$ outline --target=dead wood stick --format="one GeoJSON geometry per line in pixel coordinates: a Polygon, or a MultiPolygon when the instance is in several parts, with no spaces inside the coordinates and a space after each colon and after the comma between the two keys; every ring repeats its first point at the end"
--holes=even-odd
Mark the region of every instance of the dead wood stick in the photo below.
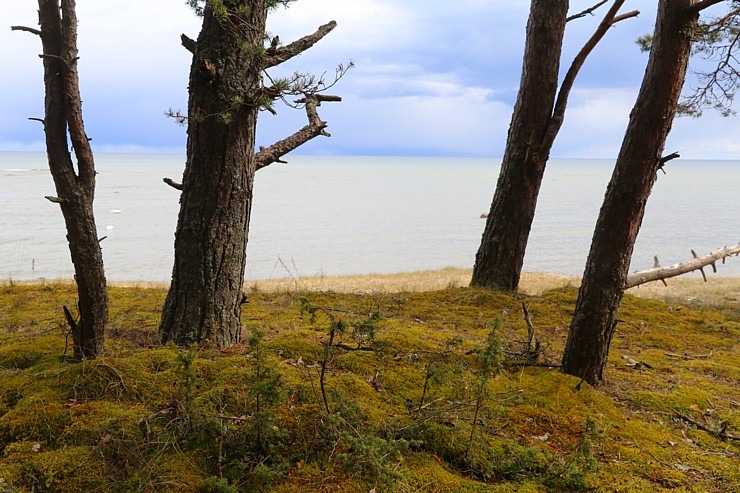
{"type": "Polygon", "coordinates": [[[623,359],[628,362],[627,366],[629,366],[633,368],[638,369],[645,368],[650,369],[654,368],[652,366],[644,362],[639,362],[630,357],[626,355],[622,355],[622,359],[623,359]]]}
{"type": "Polygon", "coordinates": [[[712,429],[693,419],[675,410],[675,415],[679,418],[702,430],[718,437],[722,439],[740,440],[740,437],[727,433],[726,426],[728,425],[724,425],[722,429],[718,430],[712,429]]]}
{"type": "Polygon", "coordinates": [[[527,328],[528,335],[527,346],[527,351],[530,351],[531,349],[535,334],[534,328],[529,311],[524,301],[522,301],[522,307],[527,328]]]}
{"type": "Polygon", "coordinates": [[[702,269],[710,264],[716,273],[716,262],[730,256],[740,254],[740,242],[738,244],[720,249],[700,257],[692,250],[692,254],[694,258],[688,261],[665,267],[656,267],[649,269],[632,273],[627,278],[625,285],[625,290],[648,282],[659,280],[663,280],[697,270],[701,271],[705,281],[707,280],[705,274],[702,269]]]}
{"type": "Polygon", "coordinates": [[[171,179],[172,178],[165,177],[164,179],[163,177],[163,182],[168,185],[177,190],[183,191],[183,185],[180,183],[178,183],[171,179]]]}
{"type": "Polygon", "coordinates": [[[699,355],[690,355],[686,353],[682,355],[673,353],[665,353],[666,356],[683,359],[688,360],[694,360],[705,359],[709,358],[714,354],[712,350],[709,354],[699,355]]]}

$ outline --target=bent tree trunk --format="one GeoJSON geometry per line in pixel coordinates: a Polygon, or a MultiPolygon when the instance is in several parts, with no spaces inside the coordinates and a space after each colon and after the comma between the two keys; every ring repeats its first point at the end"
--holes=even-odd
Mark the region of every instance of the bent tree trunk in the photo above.
{"type": "Polygon", "coordinates": [[[239,0],[227,16],[216,17],[207,2],[202,27],[194,52],[190,73],[189,90],[187,158],[182,186],[181,205],[176,232],[172,283],[165,302],[160,327],[160,337],[163,343],[172,340],[179,344],[204,343],[224,347],[240,341],[240,312],[246,260],[246,250],[255,170],[254,151],[261,74],[258,49],[263,46],[266,15],[265,1],[239,0]],[[249,7],[237,13],[238,7],[249,7]]]}
{"type": "Polygon", "coordinates": [[[568,6],[568,0],[532,0],[527,30],[524,60],[519,92],[513,113],[498,182],[474,266],[471,285],[511,291],[517,289],[527,242],[535,212],[537,199],[549,153],[542,145],[550,120],[558,86],[558,74],[568,6]]]}
{"type": "Polygon", "coordinates": [[[690,54],[692,39],[698,23],[698,13],[691,8],[693,0],[660,0],[653,43],[641,88],[637,98],[597,222],[562,361],[562,371],[581,378],[592,385],[598,385],[603,379],[610,344],[617,321],[617,314],[623,295],[634,245],[645,210],[645,206],[662,162],[661,155],[676,112],[690,54]]]}
{"type": "Polygon", "coordinates": [[[45,113],[44,124],[48,160],[58,196],[46,198],[60,205],[66,226],[68,243],[74,268],[78,294],[79,321],[67,317],[72,328],[75,359],[94,358],[103,353],[105,327],[108,319],[108,297],[102,257],[93,211],[93,202],[95,186],[95,171],[93,155],[83,125],[77,66],[76,25],[75,0],[62,0],[60,5],[58,0],[39,0],[40,36],[42,40],[45,90],[45,113]],[[68,131],[77,162],[76,170],[69,152],[68,131]]]}

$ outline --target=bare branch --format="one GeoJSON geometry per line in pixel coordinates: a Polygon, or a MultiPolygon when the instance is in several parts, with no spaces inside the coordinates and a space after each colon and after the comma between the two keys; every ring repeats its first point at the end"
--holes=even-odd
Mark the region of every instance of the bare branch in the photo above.
{"type": "Polygon", "coordinates": [[[63,204],[64,202],[64,200],[58,197],[54,196],[45,196],[46,199],[53,203],[59,204],[63,204]]]}
{"type": "Polygon", "coordinates": [[[570,16],[566,18],[566,23],[576,19],[584,17],[588,15],[592,15],[594,11],[609,1],[607,0],[602,0],[597,3],[591,7],[584,10],[576,14],[570,16]]]}
{"type": "Polygon", "coordinates": [[[659,161],[659,165],[657,169],[661,171],[665,174],[666,174],[664,169],[663,169],[666,163],[674,159],[680,158],[680,154],[678,152],[674,152],[672,153],[667,155],[660,158],[659,161]]]}
{"type": "Polygon", "coordinates": [[[28,120],[33,121],[37,121],[43,124],[45,124],[45,120],[42,118],[33,117],[29,117],[28,120]]]}
{"type": "Polygon", "coordinates": [[[319,27],[316,32],[299,39],[283,47],[268,50],[268,55],[263,62],[263,68],[267,68],[275,66],[284,62],[306,51],[332,31],[337,25],[336,21],[332,21],[319,27]]]}
{"type": "Polygon", "coordinates": [[[181,34],[181,43],[184,48],[188,50],[191,54],[195,54],[195,53],[197,46],[197,42],[184,34],[181,34]]]}
{"type": "Polygon", "coordinates": [[[171,179],[172,178],[165,177],[164,179],[163,177],[163,182],[168,185],[177,190],[183,191],[183,185],[180,183],[178,183],[171,179]]]}
{"type": "Polygon", "coordinates": [[[11,26],[11,30],[14,31],[22,31],[31,33],[36,35],[41,36],[41,31],[37,29],[25,26],[11,26]]]}
{"type": "Polygon", "coordinates": [[[303,98],[295,102],[298,104],[305,104],[305,108],[308,120],[308,124],[290,136],[267,147],[261,148],[259,152],[255,155],[256,169],[261,169],[275,162],[279,162],[281,157],[291,151],[294,150],[308,141],[320,135],[330,137],[330,134],[324,130],[327,126],[327,123],[321,120],[317,111],[317,107],[323,102],[337,102],[341,101],[341,97],[337,96],[318,94],[308,94],[303,98]]]}
{"type": "Polygon", "coordinates": [[[720,3],[725,0],[702,0],[695,4],[690,7],[690,10],[695,13],[698,13],[705,9],[714,5],[720,3]]]}
{"type": "Polygon", "coordinates": [[[614,17],[611,24],[613,25],[624,20],[635,17],[639,16],[640,12],[639,10],[632,10],[634,11],[627,12],[614,17]]]}
{"type": "Polygon", "coordinates": [[[568,99],[576,78],[587,58],[609,29],[614,23],[625,18],[636,16],[640,12],[636,11],[618,16],[616,15],[626,0],[616,0],[608,11],[592,36],[584,45],[571,64],[562,82],[553,111],[551,119],[542,142],[542,148],[549,150],[552,146],[557,135],[563,123],[566,108],[568,103],[568,99]]]}
{"type": "Polygon", "coordinates": [[[740,255],[740,243],[733,246],[722,248],[700,258],[692,249],[692,255],[694,258],[688,261],[666,267],[656,267],[646,270],[633,273],[628,276],[626,281],[625,290],[648,282],[659,280],[663,280],[697,270],[701,271],[706,282],[706,276],[703,271],[704,267],[711,265],[716,274],[716,262],[733,255],[740,255]]]}

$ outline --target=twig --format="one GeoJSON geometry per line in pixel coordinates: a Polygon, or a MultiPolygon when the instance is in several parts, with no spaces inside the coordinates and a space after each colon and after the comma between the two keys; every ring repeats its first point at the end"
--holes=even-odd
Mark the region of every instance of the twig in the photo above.
{"type": "Polygon", "coordinates": [[[527,328],[528,336],[527,345],[527,349],[528,353],[531,349],[531,346],[534,339],[534,329],[530,314],[526,305],[523,300],[521,303],[527,328]]]}
{"type": "Polygon", "coordinates": [[[11,30],[14,31],[22,31],[31,33],[39,36],[41,35],[41,31],[37,29],[25,26],[11,26],[11,30]]]}
{"type": "Polygon", "coordinates": [[[626,355],[622,355],[622,359],[623,359],[629,363],[626,365],[635,369],[642,369],[643,367],[647,369],[652,369],[654,368],[650,365],[644,362],[639,362],[630,357],[626,355]]]}
{"type": "Polygon", "coordinates": [[[592,6],[576,14],[567,17],[565,22],[569,22],[576,19],[584,17],[591,14],[600,7],[605,4],[609,0],[602,0],[592,6]]]}
{"type": "Polygon", "coordinates": [[[722,439],[736,440],[740,440],[740,437],[727,433],[726,429],[727,425],[725,424],[721,430],[712,429],[694,420],[689,417],[684,415],[677,411],[675,411],[675,415],[682,420],[687,422],[701,430],[709,433],[722,439]]]}
{"type": "Polygon", "coordinates": [[[682,355],[673,353],[665,353],[666,356],[682,359],[689,360],[694,360],[705,359],[709,358],[713,355],[713,351],[710,351],[710,353],[702,355],[690,355],[686,353],[682,355]]]}

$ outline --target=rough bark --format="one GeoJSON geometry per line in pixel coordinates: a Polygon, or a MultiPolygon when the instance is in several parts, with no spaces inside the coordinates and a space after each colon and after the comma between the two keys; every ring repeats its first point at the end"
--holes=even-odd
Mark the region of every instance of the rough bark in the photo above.
{"type": "Polygon", "coordinates": [[[261,83],[259,59],[255,54],[242,49],[242,44],[251,47],[262,47],[267,9],[263,1],[234,2],[249,7],[248,15],[232,13],[229,19],[217,18],[209,7],[205,9],[202,28],[196,44],[190,72],[189,90],[187,157],[182,186],[181,205],[175,239],[175,257],[171,286],[164,305],[160,328],[162,342],[174,341],[180,344],[203,343],[226,347],[240,340],[240,314],[246,257],[246,250],[255,166],[253,155],[258,107],[255,99],[261,83]],[[234,104],[234,97],[242,98],[241,104],[234,104]]]}
{"type": "Polygon", "coordinates": [[[549,151],[541,147],[550,121],[558,86],[558,76],[563,38],[568,8],[568,0],[532,0],[527,30],[524,59],[519,91],[513,113],[498,182],[474,266],[471,285],[504,290],[513,290],[517,288],[523,262],[524,254],[535,211],[537,199],[549,151]]]}
{"type": "Polygon", "coordinates": [[[558,68],[565,22],[587,15],[605,2],[601,2],[585,11],[565,19],[567,1],[544,7],[533,2],[530,16],[521,86],[511,125],[499,180],[477,255],[471,285],[510,291],[518,286],[528,238],[535,211],[537,199],[549,154],[563,123],[569,96],[578,74],[587,58],[612,25],[622,20],[637,16],[638,11],[617,15],[625,0],[615,0],[598,27],[573,60],[558,91],[557,86],[558,68]],[[550,17],[549,8],[554,8],[554,15],[550,17]],[[547,66],[546,70],[539,72],[542,66],[547,66]]]}
{"type": "Polygon", "coordinates": [[[93,210],[95,183],[95,169],[93,155],[83,125],[77,68],[76,25],[75,0],[62,0],[60,5],[58,0],[39,0],[40,35],[42,40],[45,90],[45,111],[44,126],[48,160],[57,195],[52,201],[59,204],[66,224],[67,236],[78,292],[79,321],[69,321],[73,331],[74,354],[77,359],[98,357],[103,353],[105,327],[108,319],[108,297],[102,257],[93,210]],[[68,134],[77,160],[76,169],[69,151],[68,134]]]}
{"type": "Polygon", "coordinates": [[[597,222],[562,361],[562,372],[577,376],[592,385],[597,385],[603,381],[610,343],[617,323],[617,314],[625,288],[633,247],[645,210],[645,206],[662,162],[661,155],[676,112],[690,54],[692,37],[697,27],[698,13],[691,10],[692,0],[660,0],[654,40],[645,74],[597,222]]]}
{"type": "MultiPolygon", "coordinates": [[[[239,342],[241,335],[240,308],[246,298],[242,294],[254,178],[257,168],[274,161],[255,158],[255,131],[263,94],[262,77],[264,69],[291,57],[314,44],[334,27],[333,21],[315,33],[284,48],[263,48],[267,7],[265,0],[235,0],[224,4],[229,15],[217,17],[206,2],[202,29],[196,42],[188,41],[186,47],[193,52],[189,89],[187,161],[182,184],[181,205],[175,239],[175,259],[171,285],[165,302],[159,331],[162,342],[172,341],[183,345],[197,343],[223,347],[239,342]]],[[[322,132],[326,124],[321,122],[320,132],[303,135],[303,140],[281,150],[287,152],[322,132]]]]}
{"type": "Polygon", "coordinates": [[[707,266],[711,266],[715,274],[717,271],[716,262],[733,255],[740,255],[740,243],[733,246],[722,248],[708,254],[704,256],[700,257],[692,250],[693,259],[680,263],[663,267],[660,266],[656,256],[656,264],[654,268],[636,272],[628,275],[625,284],[625,290],[645,283],[659,280],[663,281],[667,279],[698,270],[701,272],[705,282],[707,281],[703,268],[707,266]]]}

